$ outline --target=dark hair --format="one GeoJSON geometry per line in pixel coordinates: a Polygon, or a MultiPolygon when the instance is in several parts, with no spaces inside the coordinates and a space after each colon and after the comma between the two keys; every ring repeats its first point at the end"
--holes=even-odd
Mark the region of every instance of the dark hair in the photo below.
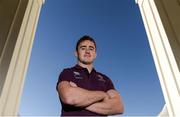
{"type": "Polygon", "coordinates": [[[86,35],[82,37],[81,37],[76,44],[76,51],[78,51],[78,47],[80,43],[86,40],[88,40],[94,43],[95,47],[96,50],[96,44],[95,40],[91,37],[86,35]]]}

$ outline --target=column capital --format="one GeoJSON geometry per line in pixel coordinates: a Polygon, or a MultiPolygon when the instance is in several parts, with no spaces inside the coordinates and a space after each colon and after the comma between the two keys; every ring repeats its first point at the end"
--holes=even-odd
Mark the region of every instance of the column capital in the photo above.
{"type": "Polygon", "coordinates": [[[44,4],[45,2],[45,0],[39,0],[37,1],[41,4],[44,4]]]}
{"type": "Polygon", "coordinates": [[[140,5],[142,4],[144,0],[135,0],[136,3],[140,5]]]}

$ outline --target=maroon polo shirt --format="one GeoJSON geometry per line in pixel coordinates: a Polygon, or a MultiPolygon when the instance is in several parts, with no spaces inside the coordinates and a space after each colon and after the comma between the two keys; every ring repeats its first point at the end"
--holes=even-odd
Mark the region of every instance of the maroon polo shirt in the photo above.
{"type": "MultiPolygon", "coordinates": [[[[108,77],[103,74],[98,72],[94,69],[93,69],[90,74],[87,69],[82,67],[78,65],[74,66],[75,67],[65,69],[60,73],[59,78],[57,83],[57,87],[61,81],[71,81],[75,83],[76,83],[77,86],[88,90],[97,91],[102,91],[106,92],[111,89],[114,89],[113,83],[112,82],[108,77]]],[[[62,105],[62,109],[61,114],[63,116],[100,116],[100,114],[94,113],[87,110],[83,108],[77,107],[63,103],[60,98],[60,100],[62,105]]]]}

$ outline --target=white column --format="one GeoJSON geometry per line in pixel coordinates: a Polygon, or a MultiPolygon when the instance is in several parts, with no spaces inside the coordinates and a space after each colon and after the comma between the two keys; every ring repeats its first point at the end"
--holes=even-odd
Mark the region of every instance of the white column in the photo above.
{"type": "MultiPolygon", "coordinates": [[[[171,32],[176,32],[180,29],[178,28],[172,28],[172,25],[168,25],[171,23],[175,23],[175,20],[167,20],[171,13],[179,14],[179,8],[177,7],[177,9],[172,12],[167,12],[168,9],[164,8],[164,7],[161,0],[136,0],[136,3],[138,3],[144,24],[148,38],[148,39],[152,53],[156,68],[159,78],[164,97],[166,103],[166,107],[165,107],[160,115],[167,115],[173,117],[180,117],[180,74],[178,65],[180,60],[179,57],[180,50],[180,46],[176,43],[180,40],[176,34],[171,32]],[[158,1],[160,2],[158,3],[154,3],[158,1]]],[[[177,1],[173,0],[167,0],[168,2],[173,3],[172,7],[173,7],[179,6],[177,1]]],[[[162,1],[165,2],[167,1],[162,1]]]]}
{"type": "Polygon", "coordinates": [[[22,92],[26,73],[28,65],[32,47],[36,29],[40,12],[42,4],[44,3],[44,0],[19,0],[17,10],[16,8],[15,14],[13,18],[12,23],[8,31],[9,31],[7,36],[6,38],[6,42],[1,55],[0,64],[0,72],[3,73],[2,71],[6,71],[6,74],[1,76],[1,79],[5,79],[3,84],[1,84],[3,87],[0,96],[0,116],[7,115],[18,115],[18,110],[22,92]],[[13,30],[18,26],[20,26],[20,28],[17,32],[18,34],[17,38],[13,38],[14,32],[13,30]],[[23,14],[21,13],[24,12],[22,20],[18,19],[19,18],[19,14],[23,14]],[[8,47],[11,47],[14,46],[13,50],[10,52],[8,51],[8,47]],[[5,64],[7,59],[8,60],[10,60],[8,65],[5,64]],[[9,59],[9,54],[12,54],[11,58],[9,59]],[[28,6],[24,10],[24,5],[28,6]],[[15,43],[11,43],[13,39],[14,41],[15,39],[15,43]],[[4,69],[7,67],[8,66],[8,69],[4,69]],[[24,3],[27,1],[27,4],[24,3]]]}

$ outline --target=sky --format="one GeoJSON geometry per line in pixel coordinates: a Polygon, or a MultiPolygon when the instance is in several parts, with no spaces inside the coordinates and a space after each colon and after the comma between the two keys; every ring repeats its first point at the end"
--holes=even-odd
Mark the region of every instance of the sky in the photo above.
{"type": "Polygon", "coordinates": [[[19,112],[20,115],[39,116],[59,116],[61,112],[61,106],[58,95],[56,91],[56,82],[61,71],[65,68],[71,67],[76,64],[76,57],[74,56],[75,46],[78,39],[84,35],[88,35],[94,38],[97,44],[97,58],[94,63],[94,68],[110,77],[116,89],[121,95],[125,108],[124,116],[155,116],[159,114],[165,103],[163,95],[158,77],[152,55],[146,34],[138,5],[135,2],[135,0],[45,0],[45,3],[42,8],[38,23],[30,60],[23,91],[19,112]]]}

